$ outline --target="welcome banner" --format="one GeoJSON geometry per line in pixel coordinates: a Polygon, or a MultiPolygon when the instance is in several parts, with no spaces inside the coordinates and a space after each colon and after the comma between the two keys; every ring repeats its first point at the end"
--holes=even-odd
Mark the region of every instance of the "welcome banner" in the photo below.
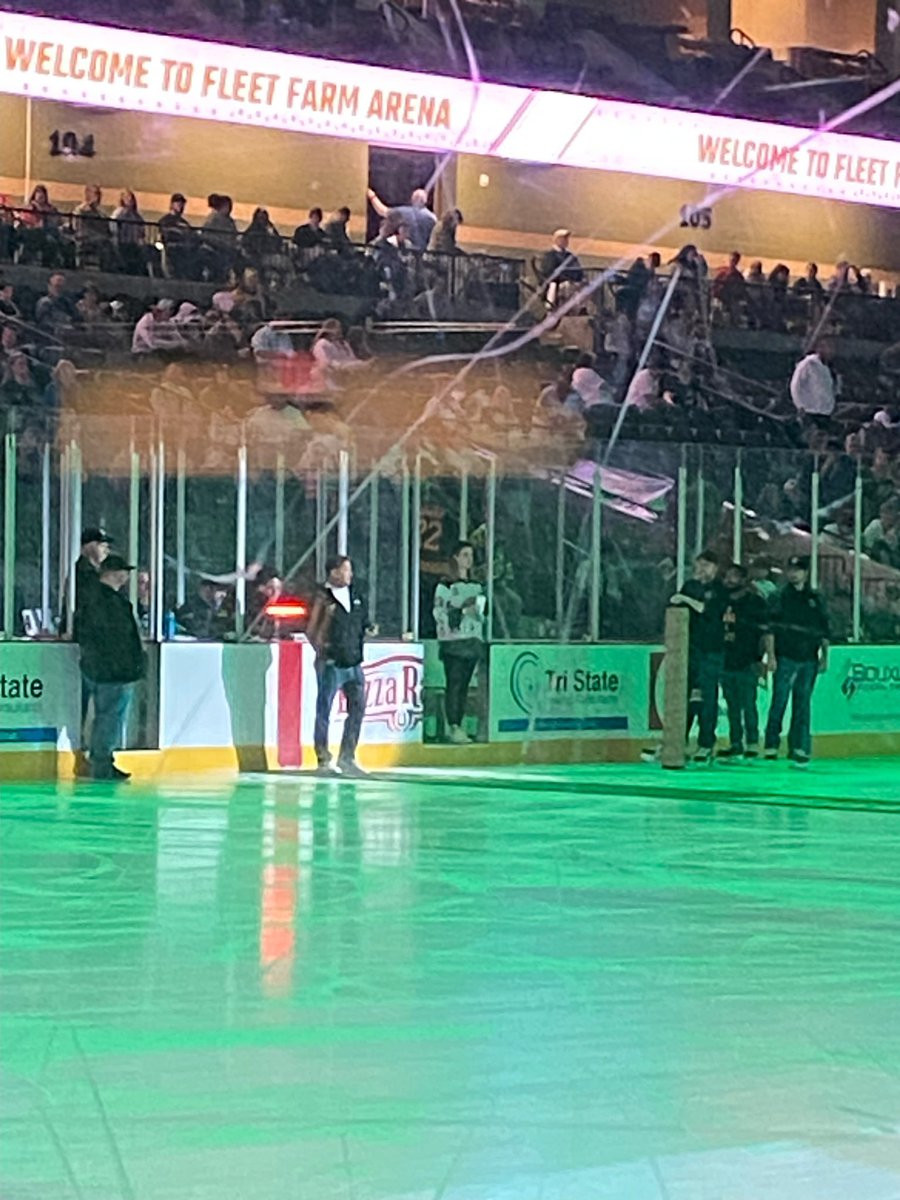
{"type": "Polygon", "coordinates": [[[79,104],[268,127],[430,151],[454,151],[536,163],[597,169],[900,208],[900,143],[582,96],[518,88],[332,61],[0,11],[0,92],[79,104]]]}

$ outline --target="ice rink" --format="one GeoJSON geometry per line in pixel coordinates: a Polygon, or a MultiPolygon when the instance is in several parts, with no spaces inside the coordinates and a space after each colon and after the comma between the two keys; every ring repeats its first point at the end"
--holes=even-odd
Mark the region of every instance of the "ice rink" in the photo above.
{"type": "Polygon", "coordinates": [[[145,786],[0,784],[0,1002],[2,1013],[1,1200],[814,1200],[897,1200],[900,1195],[900,765],[882,762],[814,764],[808,772],[761,765],[664,773],[652,766],[407,773],[350,784],[296,776],[145,786]]]}

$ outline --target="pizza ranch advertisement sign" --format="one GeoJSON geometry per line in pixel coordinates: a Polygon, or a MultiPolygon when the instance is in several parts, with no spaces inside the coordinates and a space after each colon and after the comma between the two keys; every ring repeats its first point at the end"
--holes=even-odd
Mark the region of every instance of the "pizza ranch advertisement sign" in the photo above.
{"type": "MultiPolygon", "coordinates": [[[[424,653],[422,645],[411,643],[384,643],[373,642],[365,645],[363,668],[365,683],[366,710],[361,733],[362,744],[418,743],[422,740],[422,694],[424,653]]],[[[301,697],[301,728],[303,745],[312,745],[317,689],[314,653],[311,646],[304,645],[301,697]]],[[[343,693],[339,692],[333,704],[329,740],[339,744],[346,716],[346,703],[343,693]]]]}
{"type": "Polygon", "coordinates": [[[277,128],[433,151],[455,151],[534,163],[581,167],[900,208],[900,143],[877,139],[617,101],[366,66],[0,11],[0,92],[70,103],[277,128]]]}

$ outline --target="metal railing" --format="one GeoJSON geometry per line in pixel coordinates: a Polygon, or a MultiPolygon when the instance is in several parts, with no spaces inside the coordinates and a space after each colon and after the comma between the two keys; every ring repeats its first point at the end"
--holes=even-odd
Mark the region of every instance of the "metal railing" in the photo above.
{"type": "Polygon", "coordinates": [[[350,553],[376,619],[387,636],[432,637],[431,596],[453,542],[463,536],[476,545],[478,569],[488,595],[491,640],[658,640],[667,599],[684,580],[695,552],[713,546],[723,560],[757,564],[765,577],[796,553],[811,556],[813,582],[827,595],[835,641],[900,641],[900,560],[874,526],[884,491],[865,458],[847,459],[838,474],[809,451],[773,451],[619,442],[609,463],[575,456],[539,431],[515,451],[463,449],[442,452],[426,439],[367,446],[332,431],[261,427],[252,421],[170,427],[139,418],[66,418],[46,432],[9,426],[3,437],[0,490],[4,495],[1,636],[62,636],[71,625],[74,597],[69,587],[82,525],[106,526],[141,570],[132,577],[131,592],[150,640],[162,640],[171,629],[171,615],[209,574],[224,580],[228,594],[227,634],[233,638],[274,635],[262,612],[256,563],[288,590],[308,595],[330,552],[350,553]]]}

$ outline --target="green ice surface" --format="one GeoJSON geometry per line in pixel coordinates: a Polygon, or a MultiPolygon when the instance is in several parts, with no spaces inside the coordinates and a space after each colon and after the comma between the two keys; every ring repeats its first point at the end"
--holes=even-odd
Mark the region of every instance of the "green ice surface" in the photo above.
{"type": "Polygon", "coordinates": [[[352,784],[292,776],[140,786],[0,784],[0,1199],[26,1200],[594,1200],[898,1200],[900,1185],[900,771],[896,760],[815,763],[807,772],[763,764],[668,773],[652,766],[401,772],[352,784]]]}

